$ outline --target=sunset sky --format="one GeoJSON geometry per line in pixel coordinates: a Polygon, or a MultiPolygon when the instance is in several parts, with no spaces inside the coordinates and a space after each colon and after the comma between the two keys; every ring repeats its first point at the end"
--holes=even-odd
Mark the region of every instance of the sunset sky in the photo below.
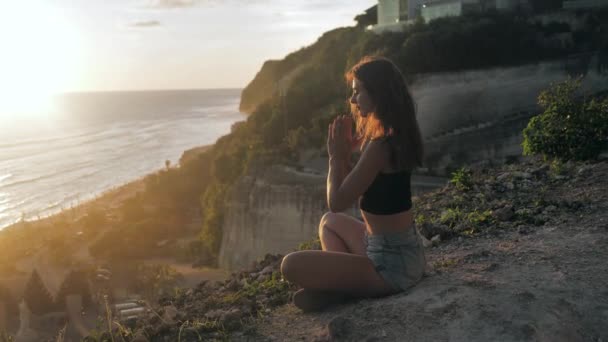
{"type": "Polygon", "coordinates": [[[0,40],[4,44],[0,62],[0,90],[5,94],[13,94],[13,101],[22,101],[31,94],[64,91],[83,91],[244,87],[255,75],[265,60],[282,58],[289,53],[312,43],[324,32],[337,27],[354,25],[353,17],[375,4],[376,0],[295,1],[291,0],[36,0],[21,0],[4,3],[0,15],[0,40]]]}

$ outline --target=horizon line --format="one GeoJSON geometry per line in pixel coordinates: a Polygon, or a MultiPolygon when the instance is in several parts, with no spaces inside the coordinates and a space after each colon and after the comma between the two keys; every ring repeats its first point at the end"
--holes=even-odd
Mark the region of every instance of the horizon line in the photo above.
{"type": "Polygon", "coordinates": [[[121,93],[130,92],[155,92],[178,91],[189,91],[212,90],[243,90],[245,87],[223,87],[219,88],[177,88],[155,89],[136,89],[114,90],[94,90],[72,91],[64,91],[53,94],[53,96],[57,96],[75,94],[80,94],[103,93],[114,93],[123,92],[121,93]]]}

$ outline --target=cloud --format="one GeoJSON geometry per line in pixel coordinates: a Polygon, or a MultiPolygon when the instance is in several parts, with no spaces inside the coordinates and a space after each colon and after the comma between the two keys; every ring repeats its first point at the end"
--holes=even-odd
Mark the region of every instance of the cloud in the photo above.
{"type": "Polygon", "coordinates": [[[198,5],[204,1],[198,0],[154,0],[150,2],[148,7],[157,8],[182,8],[193,7],[198,5]]]}
{"type": "Polygon", "coordinates": [[[158,21],[154,20],[150,20],[152,21],[142,21],[133,23],[128,26],[131,27],[142,28],[153,27],[158,27],[163,25],[158,21]]]}

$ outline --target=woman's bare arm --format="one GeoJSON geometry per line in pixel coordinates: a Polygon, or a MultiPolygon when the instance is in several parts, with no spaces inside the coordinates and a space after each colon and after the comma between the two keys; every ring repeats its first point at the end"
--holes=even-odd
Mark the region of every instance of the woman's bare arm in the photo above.
{"type": "Polygon", "coordinates": [[[345,160],[340,160],[337,158],[329,158],[329,169],[327,181],[327,197],[329,209],[333,212],[339,212],[344,210],[351,206],[354,202],[371,184],[376,176],[382,169],[388,159],[385,148],[378,142],[374,142],[369,144],[363,153],[352,171],[345,176],[345,160]]]}

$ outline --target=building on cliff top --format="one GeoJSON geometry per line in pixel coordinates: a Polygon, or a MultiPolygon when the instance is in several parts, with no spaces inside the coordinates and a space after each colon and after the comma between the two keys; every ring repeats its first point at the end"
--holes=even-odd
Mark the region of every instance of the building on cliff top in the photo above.
{"type": "MultiPolygon", "coordinates": [[[[533,4],[531,0],[378,0],[377,9],[377,24],[368,26],[368,28],[377,33],[388,31],[401,31],[406,25],[414,23],[417,19],[421,18],[427,23],[438,18],[452,16],[458,16],[469,13],[480,13],[493,10],[504,11],[512,11],[520,9],[528,11],[532,11],[533,4]]],[[[561,8],[567,10],[591,9],[593,8],[608,7],[608,0],[563,0],[561,8]]]]}
{"type": "MultiPolygon", "coordinates": [[[[481,12],[493,9],[498,10],[512,10],[523,6],[527,6],[529,0],[378,0],[377,11],[377,24],[370,27],[374,32],[395,31],[400,31],[404,26],[412,23],[419,18],[423,18],[426,23],[437,18],[449,16],[459,16],[466,13],[481,12]]],[[[583,0],[586,1],[605,1],[603,0],[583,0]]]]}

